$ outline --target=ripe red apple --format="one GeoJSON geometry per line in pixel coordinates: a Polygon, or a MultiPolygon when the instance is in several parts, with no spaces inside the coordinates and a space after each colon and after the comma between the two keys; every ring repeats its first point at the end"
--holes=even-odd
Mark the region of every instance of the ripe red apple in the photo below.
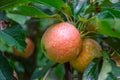
{"type": "Polygon", "coordinates": [[[43,35],[42,40],[41,38],[41,43],[42,49],[46,57],[51,60],[56,62],[61,63],[67,62],[73,59],[75,59],[78,54],[79,54],[81,45],[81,37],[79,32],[72,24],[65,22],[61,22],[63,23],[56,24],[49,27],[43,35]]]}
{"type": "Polygon", "coordinates": [[[90,62],[95,58],[96,58],[101,56],[101,52],[99,51],[101,51],[101,47],[95,40],[87,38],[88,39],[84,39],[82,45],[82,49],[80,53],[76,59],[70,61],[71,66],[79,72],[82,73],[90,62]]]}
{"type": "Polygon", "coordinates": [[[23,52],[20,51],[13,47],[13,52],[14,54],[22,57],[27,58],[32,55],[33,51],[34,51],[34,47],[35,47],[33,42],[30,38],[26,38],[26,45],[27,43],[26,47],[23,52]]]}

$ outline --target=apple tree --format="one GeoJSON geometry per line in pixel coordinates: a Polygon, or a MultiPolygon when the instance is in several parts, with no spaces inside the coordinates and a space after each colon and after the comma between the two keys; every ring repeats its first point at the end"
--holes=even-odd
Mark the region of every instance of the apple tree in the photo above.
{"type": "Polygon", "coordinates": [[[120,26],[120,0],[0,0],[0,80],[119,80],[120,78],[120,26]]]}

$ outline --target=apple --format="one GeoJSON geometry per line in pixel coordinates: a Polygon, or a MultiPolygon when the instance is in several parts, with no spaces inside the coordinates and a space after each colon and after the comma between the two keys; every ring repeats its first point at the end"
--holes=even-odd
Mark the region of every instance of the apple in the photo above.
{"type": "Polygon", "coordinates": [[[30,38],[26,38],[25,42],[26,40],[26,47],[23,52],[22,52],[17,49],[13,47],[13,53],[18,56],[20,56],[24,58],[27,58],[32,55],[32,54],[34,50],[35,46],[33,42],[30,38]]]}
{"type": "Polygon", "coordinates": [[[79,72],[82,73],[83,73],[88,64],[95,58],[100,57],[101,56],[101,52],[99,51],[101,51],[101,47],[95,40],[88,38],[87,38],[83,40],[82,45],[82,49],[80,53],[76,59],[70,61],[70,65],[79,72]]]}
{"type": "Polygon", "coordinates": [[[58,63],[64,63],[76,58],[78,55],[80,51],[81,47],[81,36],[79,32],[76,28],[76,27],[69,23],[65,22],[61,22],[61,23],[56,24],[49,27],[43,35],[41,41],[41,46],[42,50],[47,58],[58,63]]]}

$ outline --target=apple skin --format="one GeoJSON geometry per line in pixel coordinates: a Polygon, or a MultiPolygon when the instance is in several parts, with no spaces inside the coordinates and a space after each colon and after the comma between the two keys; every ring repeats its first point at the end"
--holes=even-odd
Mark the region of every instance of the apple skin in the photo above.
{"type": "Polygon", "coordinates": [[[26,47],[23,52],[20,51],[13,47],[13,53],[18,56],[20,56],[24,58],[27,58],[32,55],[32,54],[34,50],[35,46],[33,42],[30,38],[26,38],[25,43],[26,41],[26,47]]]}
{"type": "Polygon", "coordinates": [[[102,56],[101,55],[101,51],[100,53],[101,49],[101,46],[94,40],[89,38],[85,38],[87,39],[84,39],[82,45],[82,49],[80,53],[77,58],[71,61],[70,60],[70,65],[79,72],[82,73],[83,73],[88,64],[95,58],[102,56]]]}
{"type": "Polygon", "coordinates": [[[60,63],[64,63],[76,58],[80,51],[81,47],[81,37],[79,32],[72,24],[65,22],[61,22],[63,23],[60,23],[50,26],[43,35],[41,40],[41,44],[42,50],[47,58],[55,62],[60,63]]]}

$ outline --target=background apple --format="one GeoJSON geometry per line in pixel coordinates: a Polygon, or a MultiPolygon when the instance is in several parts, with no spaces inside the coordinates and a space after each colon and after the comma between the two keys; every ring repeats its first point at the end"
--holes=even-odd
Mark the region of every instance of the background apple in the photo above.
{"type": "Polygon", "coordinates": [[[32,55],[32,54],[34,50],[35,46],[31,39],[30,38],[26,38],[26,47],[23,52],[20,51],[13,47],[13,52],[14,54],[22,57],[27,58],[32,55]]]}

